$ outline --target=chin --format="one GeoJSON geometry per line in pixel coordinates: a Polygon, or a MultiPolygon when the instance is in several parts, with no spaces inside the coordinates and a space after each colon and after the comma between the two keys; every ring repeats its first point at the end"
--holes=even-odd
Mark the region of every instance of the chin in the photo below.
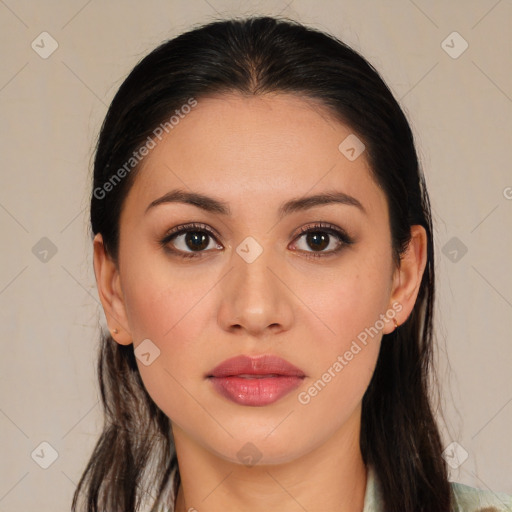
{"type": "Polygon", "coordinates": [[[258,435],[251,436],[246,433],[242,439],[232,439],[226,440],[221,444],[213,442],[209,448],[216,456],[229,462],[248,467],[285,464],[290,463],[299,458],[309,451],[308,446],[300,440],[300,436],[294,435],[290,433],[265,439],[258,435]]]}

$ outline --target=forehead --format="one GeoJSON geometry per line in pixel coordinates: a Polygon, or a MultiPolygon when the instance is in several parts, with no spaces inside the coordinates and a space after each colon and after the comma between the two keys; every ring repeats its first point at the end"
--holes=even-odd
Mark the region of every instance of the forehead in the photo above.
{"type": "Polygon", "coordinates": [[[144,208],[158,196],[174,188],[188,189],[221,198],[229,203],[248,204],[250,198],[254,201],[253,206],[275,200],[281,203],[284,199],[336,189],[357,197],[370,212],[382,215],[381,208],[385,206],[385,199],[380,189],[373,181],[365,152],[351,162],[338,147],[348,137],[354,135],[350,127],[336,120],[330,111],[318,101],[289,94],[278,94],[258,96],[244,96],[237,94],[225,94],[217,97],[201,98],[191,112],[181,117],[179,121],[145,158],[138,172],[127,201],[132,200],[132,206],[144,208]]]}

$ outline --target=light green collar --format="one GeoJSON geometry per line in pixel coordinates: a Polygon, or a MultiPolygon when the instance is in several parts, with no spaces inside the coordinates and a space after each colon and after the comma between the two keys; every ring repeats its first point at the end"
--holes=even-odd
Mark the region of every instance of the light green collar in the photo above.
{"type": "Polygon", "coordinates": [[[382,510],[380,505],[382,502],[379,484],[374,470],[372,466],[367,466],[367,480],[365,493],[364,500],[364,505],[363,512],[379,512],[382,510]]]}

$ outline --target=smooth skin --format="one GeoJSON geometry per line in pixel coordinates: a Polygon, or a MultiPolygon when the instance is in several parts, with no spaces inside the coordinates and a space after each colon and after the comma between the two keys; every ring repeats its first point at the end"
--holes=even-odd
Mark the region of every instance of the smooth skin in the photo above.
{"type": "Polygon", "coordinates": [[[148,154],[124,203],[120,221],[119,259],[117,265],[105,252],[101,234],[94,238],[94,265],[99,294],[109,327],[120,331],[113,336],[118,344],[137,346],[148,338],[161,352],[149,367],[137,360],[143,382],[154,401],[171,420],[182,482],[178,494],[176,512],[263,511],[355,512],[363,509],[367,475],[360,451],[361,402],[375,368],[382,336],[396,327],[388,314],[383,328],[304,406],[297,396],[312,386],[349,348],[358,335],[399,304],[398,323],[402,325],[414,307],[426,262],[426,233],[422,226],[412,226],[412,240],[398,270],[393,264],[387,198],[372,179],[365,153],[350,162],[337,147],[353,131],[333,118],[319,103],[286,93],[247,97],[235,93],[199,99],[196,107],[148,154]],[[237,355],[277,354],[301,369],[306,375],[300,387],[274,403],[261,407],[239,405],[219,395],[205,376],[220,362],[237,355]],[[364,211],[353,205],[334,203],[277,216],[282,202],[334,190],[349,194],[362,204],[364,211]],[[228,204],[231,215],[205,211],[194,205],[174,202],[147,208],[155,200],[176,188],[209,196],[228,204]],[[193,241],[187,245],[184,234],[167,243],[167,251],[160,242],[171,228],[191,222],[200,223],[216,235],[207,239],[199,256],[193,241]],[[298,231],[321,221],[346,231],[355,243],[346,246],[331,235],[320,250],[298,231]],[[236,250],[247,237],[253,237],[263,252],[249,264],[236,250]],[[261,457],[254,466],[247,466],[237,453],[254,444],[261,457]],[[197,256],[181,259],[172,249],[197,256]]]}

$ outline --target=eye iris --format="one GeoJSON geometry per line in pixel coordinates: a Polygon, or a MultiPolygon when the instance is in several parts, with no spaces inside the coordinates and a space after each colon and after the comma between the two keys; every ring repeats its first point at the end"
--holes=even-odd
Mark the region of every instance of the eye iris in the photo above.
{"type": "Polygon", "coordinates": [[[307,243],[314,249],[324,250],[328,246],[329,242],[329,235],[324,233],[318,232],[312,232],[307,234],[307,243]]]}
{"type": "Polygon", "coordinates": [[[192,250],[198,250],[205,249],[208,245],[208,240],[209,236],[205,233],[197,232],[193,232],[191,231],[186,234],[185,240],[188,248],[192,250]]]}

